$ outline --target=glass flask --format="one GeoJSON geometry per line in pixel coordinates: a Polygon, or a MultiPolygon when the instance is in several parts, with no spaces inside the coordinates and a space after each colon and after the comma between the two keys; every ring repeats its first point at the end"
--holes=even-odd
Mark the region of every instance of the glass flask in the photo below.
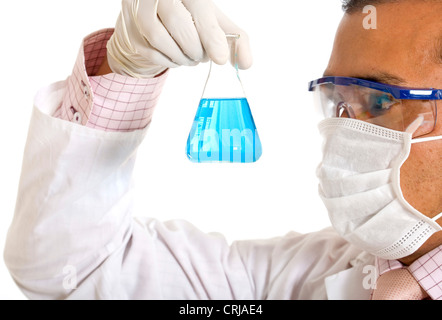
{"type": "Polygon", "coordinates": [[[200,163],[250,163],[255,162],[262,156],[262,147],[248,101],[245,95],[242,83],[239,76],[238,66],[236,60],[237,55],[236,48],[239,35],[233,34],[227,34],[230,51],[230,61],[224,65],[218,65],[210,61],[210,70],[191,130],[188,137],[186,150],[188,159],[193,162],[200,163]]]}

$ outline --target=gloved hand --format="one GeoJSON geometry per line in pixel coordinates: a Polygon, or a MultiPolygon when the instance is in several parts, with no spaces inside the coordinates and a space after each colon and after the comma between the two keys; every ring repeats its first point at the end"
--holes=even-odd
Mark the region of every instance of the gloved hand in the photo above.
{"type": "Polygon", "coordinates": [[[232,33],[240,35],[237,45],[237,61],[239,69],[246,69],[251,66],[252,60],[248,37],[246,33],[237,26],[219,10],[211,0],[122,0],[122,10],[117,21],[114,33],[107,45],[109,65],[113,72],[139,78],[151,78],[170,68],[181,66],[193,66],[210,59],[219,64],[225,64],[229,58],[229,49],[226,34],[232,33]]]}

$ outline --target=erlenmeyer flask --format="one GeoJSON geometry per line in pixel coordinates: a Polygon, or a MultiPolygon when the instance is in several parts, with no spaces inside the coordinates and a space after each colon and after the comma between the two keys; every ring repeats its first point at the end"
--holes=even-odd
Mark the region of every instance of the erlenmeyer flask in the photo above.
{"type": "Polygon", "coordinates": [[[199,163],[218,162],[241,163],[251,163],[257,161],[262,153],[262,147],[249,104],[244,92],[243,86],[239,77],[238,66],[236,62],[236,42],[240,35],[228,34],[227,39],[229,43],[231,59],[230,63],[221,66],[210,61],[210,70],[192,127],[187,142],[187,156],[190,161],[199,163]]]}

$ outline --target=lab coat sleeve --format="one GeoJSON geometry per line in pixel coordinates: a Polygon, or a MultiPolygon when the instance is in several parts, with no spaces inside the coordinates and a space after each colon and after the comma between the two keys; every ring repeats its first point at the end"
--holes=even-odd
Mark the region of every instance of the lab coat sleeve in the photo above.
{"type": "Polygon", "coordinates": [[[145,130],[128,133],[110,133],[96,130],[52,117],[46,108],[52,109],[59,103],[65,87],[65,83],[58,83],[43,91],[34,108],[25,149],[15,214],[8,234],[5,252],[5,261],[13,277],[29,298],[49,298],[62,299],[68,297],[73,282],[76,286],[86,279],[130,236],[132,227],[131,212],[131,173],[133,168],[136,150],[144,135],[145,130]]]}
{"type": "Polygon", "coordinates": [[[158,100],[166,74],[154,79],[138,80],[113,74],[106,77],[89,77],[89,73],[93,74],[101,63],[106,42],[112,33],[113,29],[106,29],[93,34],[84,40],[72,74],[68,79],[43,88],[36,96],[25,150],[14,218],[9,230],[4,254],[6,263],[13,277],[30,298],[67,298],[74,282],[75,287],[87,278],[131,233],[132,224],[131,213],[131,174],[137,149],[143,138],[150,123],[153,109],[158,100]],[[104,112],[110,103],[114,109],[110,116],[104,112]],[[105,90],[108,94],[99,94],[100,89],[105,90]],[[135,113],[131,114],[129,108],[137,109],[135,113]],[[120,107],[127,107],[123,113],[120,107]],[[127,98],[129,86],[131,94],[127,98]]]}
{"type": "MultiPolygon", "coordinates": [[[[257,241],[240,241],[233,244],[241,256],[253,287],[255,299],[286,300],[324,300],[328,299],[326,284],[326,279],[346,270],[372,263],[371,257],[359,249],[351,245],[343,239],[330,227],[316,232],[302,234],[292,231],[281,237],[257,241]]],[[[361,281],[359,291],[366,292],[361,281]]],[[[335,288],[345,291],[349,288],[335,288]]]]}

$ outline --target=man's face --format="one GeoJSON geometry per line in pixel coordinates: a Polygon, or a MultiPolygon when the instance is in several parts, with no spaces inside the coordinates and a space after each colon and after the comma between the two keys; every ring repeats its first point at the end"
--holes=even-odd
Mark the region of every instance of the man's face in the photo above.
{"type": "MultiPolygon", "coordinates": [[[[367,15],[361,11],[345,15],[338,29],[332,54],[324,76],[340,76],[362,78],[384,83],[414,88],[433,88],[442,89],[442,58],[438,49],[442,44],[442,3],[435,1],[424,2],[416,1],[403,1],[399,3],[377,5],[377,29],[365,29],[363,22],[367,15]]],[[[442,211],[442,139],[432,142],[413,144],[409,158],[401,169],[401,186],[405,199],[415,208],[429,217],[434,217],[442,211]]],[[[402,259],[403,263],[410,263],[423,254],[442,244],[442,232],[438,232],[421,247],[413,256],[402,259]]],[[[442,135],[442,100],[438,104],[438,112],[439,116],[435,130],[427,136],[437,136],[442,135]]],[[[442,218],[437,222],[442,225],[442,218]]]]}

